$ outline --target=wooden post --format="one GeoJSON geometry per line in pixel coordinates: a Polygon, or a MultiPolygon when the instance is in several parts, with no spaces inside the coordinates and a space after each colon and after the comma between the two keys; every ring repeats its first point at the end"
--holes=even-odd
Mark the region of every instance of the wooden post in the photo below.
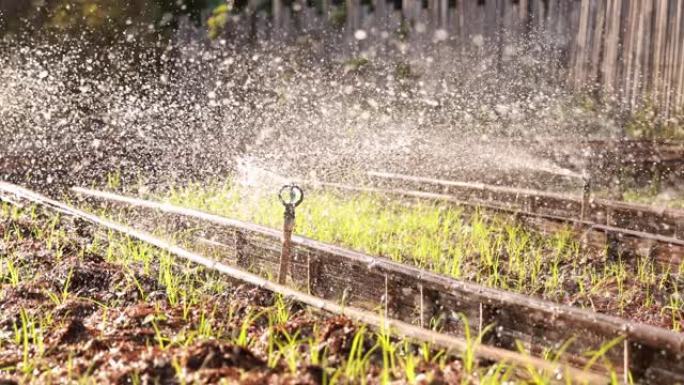
{"type": "Polygon", "coordinates": [[[485,23],[485,18],[486,6],[482,5],[475,1],[471,1],[472,5],[471,12],[472,10],[469,20],[472,26],[470,39],[472,39],[473,36],[478,35],[485,37],[485,29],[488,27],[485,23]]]}
{"type": "Polygon", "coordinates": [[[329,16],[330,0],[321,0],[321,12],[323,16],[324,21],[328,21],[329,16]]]}
{"type": "Polygon", "coordinates": [[[576,89],[581,88],[586,80],[587,56],[589,37],[589,18],[590,0],[582,0],[581,2],[579,26],[577,35],[574,62],[574,84],[576,89]]]}
{"type": "Polygon", "coordinates": [[[428,20],[429,26],[431,30],[435,30],[439,28],[439,14],[440,8],[439,0],[428,0],[428,20]]]}
{"type": "Polygon", "coordinates": [[[623,60],[623,70],[621,75],[622,99],[621,97],[622,102],[627,104],[631,107],[634,107],[630,104],[632,88],[633,74],[635,59],[635,51],[637,35],[638,17],[638,2],[633,0],[627,0],[629,1],[624,39],[623,60]]]}
{"type": "Polygon", "coordinates": [[[482,319],[484,318],[483,315],[484,310],[483,309],[483,305],[480,301],[479,306],[479,313],[478,332],[478,337],[481,336],[483,328],[483,324],[484,320],[482,319]]]}
{"type": "Polygon", "coordinates": [[[603,46],[603,36],[605,24],[606,6],[606,0],[599,0],[597,3],[597,13],[594,27],[592,43],[592,50],[591,55],[589,80],[593,83],[597,81],[601,62],[601,54],[603,46]]]}
{"type": "Polygon", "coordinates": [[[347,10],[347,32],[352,38],[355,32],[359,27],[360,25],[360,0],[346,0],[347,10]]]}
{"type": "Polygon", "coordinates": [[[423,328],[425,327],[424,317],[425,315],[424,298],[424,294],[423,283],[419,284],[419,291],[420,299],[419,304],[420,310],[420,317],[419,319],[420,327],[423,328]]]}
{"type": "Polygon", "coordinates": [[[307,252],[307,292],[310,296],[312,293],[312,283],[311,285],[312,279],[311,256],[311,251],[307,252]]]}
{"type": "Polygon", "coordinates": [[[376,23],[376,27],[383,31],[387,27],[387,5],[386,0],[373,0],[374,10],[374,16],[376,23]]]}
{"type": "Polygon", "coordinates": [[[675,57],[674,61],[675,65],[673,78],[674,95],[673,96],[673,108],[676,114],[682,112],[682,105],[684,89],[684,40],[684,26],[682,25],[684,22],[684,5],[681,1],[677,3],[677,12],[675,24],[677,26],[677,30],[675,34],[675,38],[677,45],[675,52],[675,57]]]}
{"type": "Polygon", "coordinates": [[[249,266],[249,262],[248,257],[245,252],[245,247],[247,246],[247,242],[244,236],[241,231],[235,229],[235,252],[236,262],[237,266],[247,269],[249,266]]]}
{"type": "Polygon", "coordinates": [[[606,19],[606,29],[604,41],[604,50],[603,59],[601,65],[601,73],[604,93],[611,96],[616,90],[615,83],[617,75],[617,65],[620,23],[620,18],[622,6],[622,0],[608,0],[608,8],[606,12],[608,16],[606,19]]]}
{"type": "Polygon", "coordinates": [[[529,0],[519,0],[519,13],[520,29],[520,33],[523,34],[527,31],[529,22],[529,0]]]}
{"type": "Polygon", "coordinates": [[[257,4],[258,6],[257,0],[248,0],[247,10],[247,14],[249,19],[249,38],[250,42],[255,43],[257,39],[258,32],[257,27],[257,4]]]}
{"type": "Polygon", "coordinates": [[[662,77],[663,73],[665,51],[665,45],[667,26],[667,4],[668,0],[654,0],[656,5],[655,10],[655,16],[653,32],[653,65],[651,74],[652,92],[652,98],[655,104],[660,104],[663,87],[663,81],[662,77]]]}
{"type": "Polygon", "coordinates": [[[458,17],[454,20],[457,21],[457,29],[460,42],[462,48],[465,47],[466,42],[468,35],[466,28],[466,6],[467,0],[457,0],[456,9],[458,17]]]}
{"type": "Polygon", "coordinates": [[[496,36],[498,30],[497,21],[497,4],[498,0],[486,0],[484,7],[484,22],[483,35],[487,42],[491,42],[496,36]]]}
{"type": "Polygon", "coordinates": [[[582,200],[581,207],[581,212],[580,219],[584,221],[589,220],[590,210],[590,206],[591,184],[590,180],[587,176],[584,180],[582,200]]]}
{"type": "Polygon", "coordinates": [[[494,38],[496,43],[497,51],[497,63],[498,71],[501,72],[503,71],[503,57],[505,46],[504,38],[505,32],[505,26],[504,22],[505,14],[505,0],[497,0],[495,8],[495,23],[496,27],[494,32],[495,34],[494,38]]]}
{"type": "Polygon", "coordinates": [[[279,31],[282,24],[282,0],[273,0],[272,4],[273,26],[273,27],[275,31],[279,31]]]}
{"type": "Polygon", "coordinates": [[[650,31],[650,26],[649,22],[650,16],[650,8],[653,2],[647,1],[637,3],[637,14],[634,16],[638,18],[636,37],[635,35],[635,45],[633,79],[632,81],[630,106],[635,107],[640,102],[648,84],[643,74],[648,70],[648,60],[647,56],[644,52],[650,47],[650,34],[646,31],[650,31]]]}
{"type": "MultiPolygon", "coordinates": [[[[439,0],[439,28],[446,30],[448,30],[449,14],[449,1],[447,0],[439,0]]],[[[460,12],[460,9],[456,11],[460,12]]],[[[458,3],[455,5],[458,6],[458,3]]]]}
{"type": "Polygon", "coordinates": [[[388,319],[389,313],[389,288],[388,290],[389,281],[388,274],[384,274],[384,287],[385,291],[384,296],[384,315],[385,319],[388,319]]]}
{"type": "Polygon", "coordinates": [[[534,5],[534,21],[539,31],[543,31],[545,27],[546,17],[547,17],[546,2],[542,0],[532,0],[534,5]]]}
{"type": "MultiPolygon", "coordinates": [[[[678,67],[677,95],[675,105],[678,109],[678,112],[684,112],[684,40],[684,28],[682,28],[678,37],[679,44],[679,48],[677,64],[679,68],[678,67]]],[[[679,13],[678,22],[680,26],[683,22],[684,15],[680,14],[679,13]]],[[[681,6],[681,2],[679,5],[681,6]]]]}
{"type": "Polygon", "coordinates": [[[413,8],[412,5],[413,1],[411,0],[402,0],[401,13],[403,17],[403,20],[413,26],[412,21],[412,14],[411,12],[413,8]]]}
{"type": "Polygon", "coordinates": [[[547,11],[545,16],[544,33],[551,36],[553,41],[557,40],[559,33],[558,29],[561,25],[560,20],[562,20],[558,18],[559,0],[547,0],[547,11]]]}
{"type": "Polygon", "coordinates": [[[678,65],[682,64],[677,62],[678,54],[678,50],[681,44],[680,36],[681,32],[682,1],[677,1],[676,7],[671,13],[669,21],[671,26],[671,31],[668,35],[668,48],[665,84],[666,85],[665,94],[665,116],[669,118],[676,112],[675,97],[677,93],[677,79],[678,65]]]}
{"type": "Polygon", "coordinates": [[[654,1],[646,1],[643,2],[645,10],[644,11],[644,28],[642,32],[644,36],[642,59],[643,61],[642,67],[643,69],[643,73],[642,77],[644,81],[641,92],[642,92],[641,98],[651,98],[649,94],[653,92],[653,86],[651,73],[653,72],[653,54],[654,44],[652,31],[654,22],[654,1]]]}
{"type": "Polygon", "coordinates": [[[629,367],[630,363],[629,354],[629,342],[627,338],[624,339],[623,352],[623,384],[628,385],[629,383],[629,367]]]}

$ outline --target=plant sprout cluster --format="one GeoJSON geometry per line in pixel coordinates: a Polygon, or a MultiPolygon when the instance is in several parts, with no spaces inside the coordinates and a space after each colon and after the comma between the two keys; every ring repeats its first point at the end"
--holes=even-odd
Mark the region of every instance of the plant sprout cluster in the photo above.
{"type": "MultiPolygon", "coordinates": [[[[603,250],[583,250],[577,237],[569,228],[551,234],[543,235],[528,229],[508,217],[481,212],[467,213],[461,208],[447,205],[418,202],[402,202],[374,194],[358,194],[348,195],[322,190],[308,191],[306,202],[298,210],[295,232],[310,238],[347,247],[410,264],[456,278],[472,281],[488,286],[535,296],[677,330],[684,326],[684,302],[681,297],[683,268],[660,267],[647,258],[621,257],[611,260],[603,250]]],[[[195,208],[280,229],[282,221],[282,208],[276,199],[262,190],[229,182],[210,185],[193,185],[172,190],[163,198],[171,203],[195,208]]]]}

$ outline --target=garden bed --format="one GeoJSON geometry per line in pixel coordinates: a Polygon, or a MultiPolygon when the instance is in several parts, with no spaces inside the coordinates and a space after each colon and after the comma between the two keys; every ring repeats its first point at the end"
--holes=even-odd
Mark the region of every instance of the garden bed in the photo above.
{"type": "MultiPolygon", "coordinates": [[[[585,250],[569,228],[543,235],[526,228],[513,219],[500,215],[490,216],[476,210],[474,214],[446,205],[399,201],[376,194],[346,194],[321,190],[308,192],[306,200],[298,210],[296,232],[307,237],[407,263],[452,277],[550,300],[673,330],[680,330],[684,325],[684,303],[680,295],[684,287],[683,269],[663,269],[647,257],[626,260],[611,257],[602,252],[585,250]]],[[[228,185],[192,186],[170,191],[165,197],[169,202],[277,228],[282,224],[282,207],[270,191],[228,185]]]]}
{"type": "Polygon", "coordinates": [[[463,361],[424,345],[420,348],[391,338],[386,332],[372,331],[343,317],[316,313],[263,290],[248,286],[231,284],[215,273],[179,264],[168,255],[147,245],[109,234],[101,234],[79,221],[48,215],[33,206],[20,210],[3,203],[0,218],[2,265],[2,297],[0,301],[0,352],[1,374],[8,384],[30,381],[40,383],[265,383],[292,384],[405,382],[412,383],[501,383],[512,375],[506,365],[478,367],[471,357],[463,361]]]}

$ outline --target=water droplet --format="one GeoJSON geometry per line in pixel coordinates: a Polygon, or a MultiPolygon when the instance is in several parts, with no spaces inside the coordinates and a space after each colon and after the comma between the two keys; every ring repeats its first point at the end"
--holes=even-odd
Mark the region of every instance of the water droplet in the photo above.
{"type": "Polygon", "coordinates": [[[449,35],[447,30],[443,29],[437,29],[434,34],[434,37],[435,41],[444,41],[448,39],[449,35]]]}

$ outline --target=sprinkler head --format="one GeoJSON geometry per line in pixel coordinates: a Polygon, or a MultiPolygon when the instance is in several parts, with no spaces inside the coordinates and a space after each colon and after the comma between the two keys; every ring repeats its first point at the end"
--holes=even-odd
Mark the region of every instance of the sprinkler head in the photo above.
{"type": "Polygon", "coordinates": [[[286,208],[292,208],[296,207],[302,203],[304,196],[303,190],[298,186],[294,184],[290,184],[288,185],[284,185],[280,190],[278,195],[281,202],[286,208]]]}

